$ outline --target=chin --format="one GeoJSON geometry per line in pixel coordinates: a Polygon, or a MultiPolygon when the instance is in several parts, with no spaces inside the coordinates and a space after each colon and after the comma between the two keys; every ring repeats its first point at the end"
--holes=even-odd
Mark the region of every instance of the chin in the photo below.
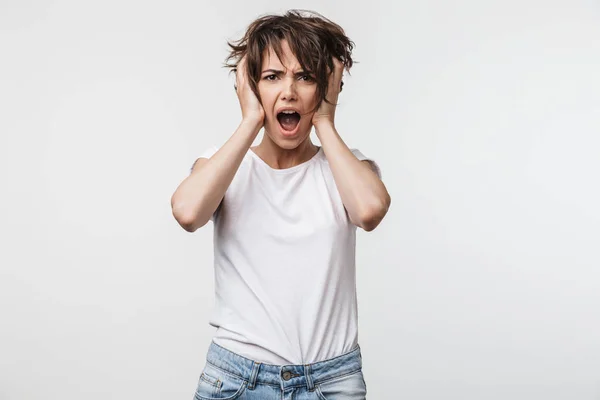
{"type": "Polygon", "coordinates": [[[294,133],[290,135],[283,132],[278,122],[276,121],[271,126],[274,130],[268,130],[265,132],[269,137],[272,141],[280,147],[288,150],[296,148],[308,138],[309,138],[312,129],[312,125],[304,126],[300,125],[294,133]]]}

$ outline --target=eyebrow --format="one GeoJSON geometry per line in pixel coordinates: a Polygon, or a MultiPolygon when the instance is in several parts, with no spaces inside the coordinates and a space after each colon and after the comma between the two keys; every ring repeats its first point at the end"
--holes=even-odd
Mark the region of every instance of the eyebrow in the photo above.
{"type": "MultiPolygon", "coordinates": [[[[272,69],[269,69],[262,71],[262,74],[269,72],[278,75],[280,75],[284,73],[284,71],[280,70],[272,69]]],[[[294,74],[297,76],[300,75],[310,74],[310,72],[304,71],[300,71],[294,74]]]]}

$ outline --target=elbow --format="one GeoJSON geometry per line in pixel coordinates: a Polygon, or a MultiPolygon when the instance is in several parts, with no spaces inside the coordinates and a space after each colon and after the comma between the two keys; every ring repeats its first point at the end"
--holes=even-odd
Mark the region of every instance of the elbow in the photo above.
{"type": "Polygon", "coordinates": [[[364,231],[369,232],[373,231],[379,224],[381,222],[382,218],[372,214],[361,219],[360,226],[364,231]]]}
{"type": "Polygon", "coordinates": [[[186,231],[191,233],[194,232],[197,228],[194,223],[194,219],[190,216],[179,209],[173,206],[172,211],[173,216],[179,225],[186,231]]]}
{"type": "Polygon", "coordinates": [[[184,220],[177,219],[177,221],[182,228],[186,231],[190,233],[192,233],[196,231],[200,226],[199,226],[192,221],[184,220]]]}
{"type": "Polygon", "coordinates": [[[173,216],[180,226],[186,231],[192,233],[201,227],[205,225],[208,221],[203,221],[199,218],[197,214],[190,210],[182,204],[172,202],[172,212],[173,216]]]}
{"type": "Polygon", "coordinates": [[[388,193],[383,201],[375,203],[369,207],[365,208],[365,210],[361,214],[359,226],[365,231],[370,232],[374,230],[380,223],[383,219],[387,213],[391,204],[391,199],[388,193]]]}
{"type": "Polygon", "coordinates": [[[192,233],[198,229],[204,226],[209,220],[202,221],[195,216],[189,216],[185,214],[181,215],[173,213],[174,216],[179,225],[186,231],[192,233]]]}

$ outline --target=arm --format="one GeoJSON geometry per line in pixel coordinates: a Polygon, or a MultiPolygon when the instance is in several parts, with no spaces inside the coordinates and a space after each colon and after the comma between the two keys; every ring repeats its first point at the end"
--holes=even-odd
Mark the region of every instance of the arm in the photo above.
{"type": "Polygon", "coordinates": [[[245,58],[241,59],[236,72],[236,91],[242,110],[242,122],[227,142],[209,159],[203,158],[196,160],[191,173],[178,187],[171,198],[172,213],[179,224],[188,232],[193,232],[206,224],[221,202],[227,189],[230,185],[244,157],[263,125],[264,119],[264,109],[250,88],[247,79],[245,58]]]}
{"type": "Polygon", "coordinates": [[[350,219],[353,224],[362,228],[366,231],[371,231],[376,228],[386,214],[391,204],[391,198],[385,186],[368,163],[359,161],[345,144],[339,135],[334,125],[335,111],[338,97],[341,90],[341,82],[344,65],[337,58],[333,57],[334,69],[330,72],[327,96],[331,104],[323,101],[313,116],[312,123],[321,142],[323,149],[328,160],[339,192],[350,219]]]}
{"type": "Polygon", "coordinates": [[[332,123],[322,123],[314,127],[320,140],[329,163],[339,192],[350,219],[353,224],[360,227],[366,231],[371,231],[377,227],[386,214],[391,204],[391,198],[385,186],[374,171],[369,161],[365,160],[361,163],[342,140],[332,123]]]}
{"type": "Polygon", "coordinates": [[[262,125],[248,121],[243,121],[229,140],[209,159],[201,158],[196,161],[191,173],[178,187],[171,198],[172,213],[179,224],[188,232],[192,232],[205,225],[218,207],[234,177],[246,153],[253,142],[262,125]]]}

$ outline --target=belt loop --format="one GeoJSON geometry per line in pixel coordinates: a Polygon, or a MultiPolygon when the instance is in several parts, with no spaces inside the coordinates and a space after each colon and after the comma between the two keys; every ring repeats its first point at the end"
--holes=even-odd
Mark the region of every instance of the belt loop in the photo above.
{"type": "Polygon", "coordinates": [[[260,362],[254,362],[249,380],[248,390],[254,390],[256,383],[257,376],[260,368],[261,364],[260,362]]]}
{"type": "Polygon", "coordinates": [[[304,367],[304,372],[306,377],[307,385],[308,390],[312,392],[314,389],[315,388],[312,380],[312,376],[311,365],[309,364],[305,364],[304,367]]]}

